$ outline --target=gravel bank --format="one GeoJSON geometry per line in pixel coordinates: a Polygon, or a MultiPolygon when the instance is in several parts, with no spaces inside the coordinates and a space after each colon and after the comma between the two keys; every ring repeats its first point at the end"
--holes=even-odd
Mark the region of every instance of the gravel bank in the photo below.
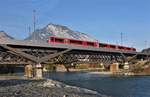
{"type": "Polygon", "coordinates": [[[12,79],[8,80],[0,80],[0,97],[107,97],[109,96],[102,95],[94,91],[93,91],[86,89],[81,88],[67,85],[56,81],[44,79],[42,80],[33,80],[17,79],[12,79]],[[63,96],[66,95],[68,96],[63,96]]]}

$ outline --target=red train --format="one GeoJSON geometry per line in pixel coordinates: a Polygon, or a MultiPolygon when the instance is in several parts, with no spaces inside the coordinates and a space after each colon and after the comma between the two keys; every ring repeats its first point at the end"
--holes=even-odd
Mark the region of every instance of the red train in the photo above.
{"type": "Polygon", "coordinates": [[[88,41],[78,40],[66,38],[62,38],[53,36],[50,36],[48,40],[48,43],[55,44],[62,44],[73,45],[85,47],[101,48],[105,48],[118,50],[125,51],[136,51],[136,49],[134,48],[122,46],[110,44],[102,43],[88,41]]]}

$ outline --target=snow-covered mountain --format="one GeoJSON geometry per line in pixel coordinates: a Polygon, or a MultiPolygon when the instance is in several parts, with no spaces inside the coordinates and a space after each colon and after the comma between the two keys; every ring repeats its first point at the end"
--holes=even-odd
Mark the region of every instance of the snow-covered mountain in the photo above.
{"type": "Polygon", "coordinates": [[[9,36],[6,32],[2,31],[0,31],[0,39],[15,39],[13,37],[9,36]]]}
{"type": "Polygon", "coordinates": [[[49,24],[45,27],[41,29],[39,29],[34,32],[27,38],[24,40],[40,40],[45,41],[47,40],[49,36],[53,36],[62,37],[74,39],[83,40],[91,41],[95,41],[97,40],[92,37],[84,33],[79,32],[75,31],[72,30],[65,26],[54,24],[50,23],[52,24],[49,24]]]}

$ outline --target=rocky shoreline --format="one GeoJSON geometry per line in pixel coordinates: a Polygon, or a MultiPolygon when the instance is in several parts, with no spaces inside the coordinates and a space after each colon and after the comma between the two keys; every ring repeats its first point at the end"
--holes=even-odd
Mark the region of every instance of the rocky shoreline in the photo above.
{"type": "Polygon", "coordinates": [[[104,95],[103,95],[95,91],[90,90],[81,88],[80,87],[76,87],[67,85],[60,82],[55,81],[48,79],[37,80],[31,79],[32,80],[22,79],[12,79],[8,80],[8,79],[6,80],[0,80],[0,97],[109,97],[104,95]]]}

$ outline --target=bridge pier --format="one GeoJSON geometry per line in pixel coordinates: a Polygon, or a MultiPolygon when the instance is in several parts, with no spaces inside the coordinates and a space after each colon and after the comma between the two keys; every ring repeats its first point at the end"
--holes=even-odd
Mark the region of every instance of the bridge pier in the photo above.
{"type": "Polygon", "coordinates": [[[39,79],[43,78],[43,76],[42,65],[40,63],[36,65],[36,70],[35,77],[39,79]]]}
{"type": "Polygon", "coordinates": [[[24,76],[28,78],[34,77],[33,76],[33,69],[31,64],[26,64],[28,65],[25,65],[24,69],[25,75],[24,76]]]}
{"type": "Polygon", "coordinates": [[[125,62],[123,69],[128,70],[129,68],[129,63],[127,62],[125,62]]]}
{"type": "Polygon", "coordinates": [[[110,72],[112,73],[116,73],[119,69],[119,63],[114,63],[110,65],[110,72]]]}

